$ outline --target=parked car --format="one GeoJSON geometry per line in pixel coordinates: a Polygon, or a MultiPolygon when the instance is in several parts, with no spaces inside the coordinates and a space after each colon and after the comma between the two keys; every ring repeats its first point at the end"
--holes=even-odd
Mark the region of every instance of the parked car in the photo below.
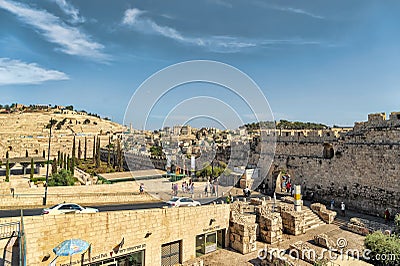
{"type": "Polygon", "coordinates": [[[176,207],[193,206],[200,206],[201,204],[201,203],[190,198],[184,197],[175,197],[173,198],[167,202],[168,206],[171,207],[176,207]]]}
{"type": "Polygon", "coordinates": [[[62,203],[53,206],[49,208],[46,208],[42,210],[42,214],[54,214],[73,213],[94,213],[99,212],[99,210],[94,208],[84,207],[81,206],[77,204],[71,203],[62,203]]]}

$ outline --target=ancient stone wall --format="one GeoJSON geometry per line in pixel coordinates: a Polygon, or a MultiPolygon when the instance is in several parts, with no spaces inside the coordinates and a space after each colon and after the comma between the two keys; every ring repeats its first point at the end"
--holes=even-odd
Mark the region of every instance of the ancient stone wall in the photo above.
{"type": "Polygon", "coordinates": [[[244,205],[248,205],[240,202],[236,202],[230,205],[231,213],[229,225],[229,246],[240,253],[245,254],[252,252],[256,250],[256,240],[257,232],[256,215],[244,215],[243,212],[244,205]]]}
{"type": "MultiPolygon", "coordinates": [[[[277,139],[277,146],[273,164],[264,182],[268,184],[269,192],[273,192],[275,181],[270,174],[275,170],[284,169],[289,172],[294,183],[302,185],[303,196],[307,197],[313,193],[315,200],[327,203],[333,198],[337,204],[344,200],[347,207],[355,210],[382,215],[387,207],[392,213],[400,212],[400,185],[398,181],[400,170],[400,113],[392,113],[387,121],[382,114],[374,114],[369,116],[369,121],[356,124],[353,130],[339,134],[332,131],[325,131],[321,134],[295,135],[279,135],[277,139]]],[[[257,154],[252,158],[256,160],[257,154]]]]}

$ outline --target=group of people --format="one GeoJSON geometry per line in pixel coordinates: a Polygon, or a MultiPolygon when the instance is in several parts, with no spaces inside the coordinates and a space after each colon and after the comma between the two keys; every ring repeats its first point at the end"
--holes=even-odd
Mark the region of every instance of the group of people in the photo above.
{"type": "Polygon", "coordinates": [[[289,175],[283,175],[282,178],[282,191],[285,192],[293,194],[294,192],[294,186],[292,184],[291,179],[289,175]]]}
{"type": "Polygon", "coordinates": [[[216,194],[217,186],[216,181],[213,182],[210,180],[206,182],[204,190],[206,196],[208,196],[209,192],[212,195],[216,194]]]}
{"type": "MultiPolygon", "coordinates": [[[[182,189],[182,193],[188,193],[193,194],[194,192],[194,183],[190,178],[188,182],[186,181],[182,182],[181,189],[182,189]]],[[[172,183],[171,186],[173,196],[177,196],[178,194],[179,188],[178,183],[172,183]]]]}
{"type": "MultiPolygon", "coordinates": [[[[340,205],[341,213],[341,214],[344,218],[345,215],[345,212],[346,206],[344,202],[342,201],[340,205]]],[[[334,207],[335,201],[333,198],[330,203],[330,209],[333,210],[334,210],[334,207]]]]}

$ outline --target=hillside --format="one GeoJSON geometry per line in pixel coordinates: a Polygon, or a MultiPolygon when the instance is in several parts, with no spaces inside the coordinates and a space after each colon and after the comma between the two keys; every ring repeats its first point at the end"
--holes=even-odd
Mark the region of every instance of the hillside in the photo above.
{"type": "Polygon", "coordinates": [[[91,157],[93,141],[93,136],[100,135],[102,143],[105,145],[108,141],[109,136],[123,131],[123,127],[117,123],[113,122],[83,113],[68,112],[64,113],[56,113],[49,111],[39,111],[35,112],[16,112],[8,114],[0,114],[0,159],[4,159],[8,150],[10,158],[17,157],[22,157],[26,155],[26,150],[30,156],[42,156],[44,149],[47,154],[49,130],[48,126],[51,119],[56,120],[52,131],[51,150],[51,155],[55,156],[59,150],[63,152],[70,152],[72,148],[72,140],[74,135],[76,136],[77,146],[80,139],[83,151],[85,136],[87,139],[88,157],[91,157]]]}

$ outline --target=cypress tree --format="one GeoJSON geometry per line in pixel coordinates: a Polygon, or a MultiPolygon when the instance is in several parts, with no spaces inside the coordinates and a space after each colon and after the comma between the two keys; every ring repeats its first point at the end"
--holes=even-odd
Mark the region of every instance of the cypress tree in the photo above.
{"type": "Polygon", "coordinates": [[[95,163],[96,155],[96,136],[94,136],[93,141],[93,163],[95,163]]]}
{"type": "Polygon", "coordinates": [[[75,137],[74,135],[73,143],[72,152],[72,156],[70,164],[71,169],[70,167],[70,170],[73,175],[74,174],[74,170],[75,162],[76,150],[75,137]]]}
{"type": "Polygon", "coordinates": [[[58,166],[60,163],[60,159],[61,153],[59,149],[58,151],[57,156],[57,160],[58,166]]]}
{"type": "Polygon", "coordinates": [[[63,160],[64,160],[63,164],[63,168],[67,170],[67,165],[68,167],[67,162],[67,157],[65,153],[64,156],[63,160]]]}
{"type": "Polygon", "coordinates": [[[121,148],[120,141],[118,138],[117,143],[117,171],[121,171],[122,167],[122,153],[121,148]]]}
{"type": "Polygon", "coordinates": [[[30,177],[31,182],[32,181],[34,174],[34,163],[33,158],[31,158],[31,162],[30,177]]]}
{"type": "Polygon", "coordinates": [[[76,142],[75,135],[73,139],[72,152],[72,158],[74,159],[76,156],[76,142]]]}
{"type": "Polygon", "coordinates": [[[71,166],[70,157],[68,153],[67,160],[67,166],[66,170],[70,170],[71,168],[70,169],[71,166]]]}
{"type": "Polygon", "coordinates": [[[84,159],[86,162],[87,156],[87,139],[85,135],[84,151],[84,159]]]}
{"type": "Polygon", "coordinates": [[[6,167],[6,177],[5,181],[8,182],[9,182],[10,169],[9,165],[9,161],[7,158],[6,167]]]}
{"type": "Polygon", "coordinates": [[[60,156],[60,158],[58,162],[60,168],[63,168],[63,154],[61,151],[60,156]]]}
{"type": "Polygon", "coordinates": [[[82,155],[81,146],[81,142],[82,141],[78,140],[78,159],[80,162],[81,158],[81,153],[82,155]]]}
{"type": "Polygon", "coordinates": [[[100,139],[98,136],[97,140],[97,144],[96,155],[96,168],[99,168],[100,166],[100,139]]]}
{"type": "Polygon", "coordinates": [[[52,176],[53,176],[58,173],[57,166],[58,162],[56,158],[54,158],[52,165],[52,176]]]}
{"type": "Polygon", "coordinates": [[[110,151],[111,147],[110,149],[111,143],[111,138],[109,135],[108,149],[107,164],[108,168],[110,165],[110,151]]]}

